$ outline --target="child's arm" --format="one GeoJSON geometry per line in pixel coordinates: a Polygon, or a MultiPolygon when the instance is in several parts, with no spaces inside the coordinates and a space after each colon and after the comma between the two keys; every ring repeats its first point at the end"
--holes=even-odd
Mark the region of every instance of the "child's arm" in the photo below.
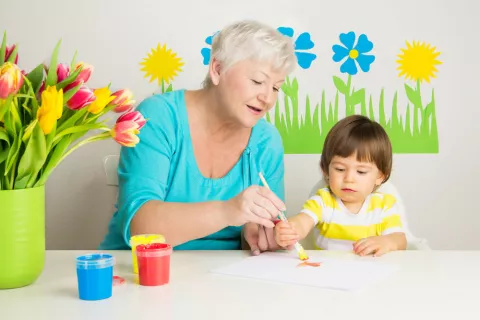
{"type": "Polygon", "coordinates": [[[394,201],[391,206],[386,208],[382,214],[382,220],[381,224],[382,231],[381,235],[367,238],[359,240],[353,245],[353,249],[356,254],[363,255],[373,254],[375,256],[380,256],[391,251],[404,250],[406,249],[407,245],[406,235],[404,231],[400,215],[398,211],[398,206],[394,201]]]}
{"type": "Polygon", "coordinates": [[[289,247],[295,244],[295,242],[299,241],[305,238],[312,229],[315,224],[314,220],[308,215],[304,213],[300,213],[289,219],[288,218],[288,222],[281,221],[275,225],[275,238],[278,245],[284,248],[289,247]]]}

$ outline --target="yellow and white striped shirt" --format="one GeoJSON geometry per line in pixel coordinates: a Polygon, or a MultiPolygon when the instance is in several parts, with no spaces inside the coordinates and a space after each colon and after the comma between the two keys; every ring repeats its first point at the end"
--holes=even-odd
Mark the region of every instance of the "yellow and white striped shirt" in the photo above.
{"type": "Polygon", "coordinates": [[[389,194],[377,193],[373,193],[368,196],[359,212],[355,214],[350,213],[341,200],[334,195],[328,188],[322,188],[317,191],[315,195],[308,199],[305,203],[301,212],[310,216],[315,222],[314,234],[315,238],[315,244],[318,249],[333,250],[352,250],[352,244],[360,239],[373,236],[385,235],[396,232],[404,232],[402,223],[395,197],[389,194]]]}

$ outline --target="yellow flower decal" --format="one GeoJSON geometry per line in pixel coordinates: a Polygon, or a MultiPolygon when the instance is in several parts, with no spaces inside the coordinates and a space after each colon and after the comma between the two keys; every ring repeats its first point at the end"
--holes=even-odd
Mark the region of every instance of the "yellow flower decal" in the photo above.
{"type": "Polygon", "coordinates": [[[109,103],[115,99],[115,96],[112,96],[110,91],[108,87],[98,89],[94,90],[94,94],[96,98],[88,107],[87,111],[93,114],[97,114],[101,112],[109,103]]]}
{"type": "Polygon", "coordinates": [[[54,125],[58,119],[62,116],[63,110],[63,90],[61,89],[57,91],[56,86],[50,86],[42,92],[41,97],[41,106],[37,112],[37,117],[40,126],[45,135],[49,134],[52,130],[54,125]]]}
{"type": "Polygon", "coordinates": [[[166,45],[160,46],[162,45],[158,44],[157,48],[151,50],[151,53],[148,53],[148,57],[144,58],[141,64],[144,67],[141,70],[145,72],[145,78],[150,77],[150,83],[156,79],[159,85],[164,81],[168,84],[172,80],[177,76],[178,72],[182,71],[181,67],[185,64],[180,59],[171,49],[167,49],[166,45]]]}
{"type": "Polygon", "coordinates": [[[435,66],[443,63],[436,59],[440,54],[440,52],[435,52],[436,48],[431,46],[430,44],[413,41],[412,45],[408,41],[406,42],[407,48],[401,48],[402,53],[397,56],[400,58],[397,62],[400,66],[396,69],[400,71],[399,77],[403,76],[407,79],[423,81],[430,82],[430,78],[435,78],[435,73],[438,72],[435,66]]]}

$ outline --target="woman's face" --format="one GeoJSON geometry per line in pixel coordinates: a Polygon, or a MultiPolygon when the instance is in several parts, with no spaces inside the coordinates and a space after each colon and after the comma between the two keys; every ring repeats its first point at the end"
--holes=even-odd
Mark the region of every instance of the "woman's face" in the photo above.
{"type": "Polygon", "coordinates": [[[284,80],[285,80],[286,74],[273,70],[268,62],[259,62],[251,60],[243,60],[230,67],[226,72],[221,72],[220,66],[217,66],[219,71],[217,75],[217,87],[222,104],[227,110],[228,117],[245,127],[251,128],[275,105],[279,91],[284,80]]]}

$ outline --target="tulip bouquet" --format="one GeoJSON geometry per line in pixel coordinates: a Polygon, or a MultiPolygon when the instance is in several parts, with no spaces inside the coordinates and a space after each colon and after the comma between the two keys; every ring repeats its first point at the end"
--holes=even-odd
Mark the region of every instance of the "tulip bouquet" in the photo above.
{"type": "Polygon", "coordinates": [[[76,62],[76,54],[69,65],[57,62],[60,41],[54,49],[49,65],[40,64],[27,74],[18,67],[18,45],[7,46],[5,32],[0,49],[0,190],[10,190],[32,188],[44,185],[55,167],[66,157],[78,148],[88,143],[111,138],[123,146],[132,147],[139,143],[138,133],[147,122],[141,114],[133,109],[132,93],[127,89],[110,92],[110,85],[92,90],[87,85],[94,67],[86,63],[76,62]],[[121,113],[113,127],[109,127],[101,117],[110,112],[121,113]],[[94,130],[94,135],[84,136],[94,130]]]}

